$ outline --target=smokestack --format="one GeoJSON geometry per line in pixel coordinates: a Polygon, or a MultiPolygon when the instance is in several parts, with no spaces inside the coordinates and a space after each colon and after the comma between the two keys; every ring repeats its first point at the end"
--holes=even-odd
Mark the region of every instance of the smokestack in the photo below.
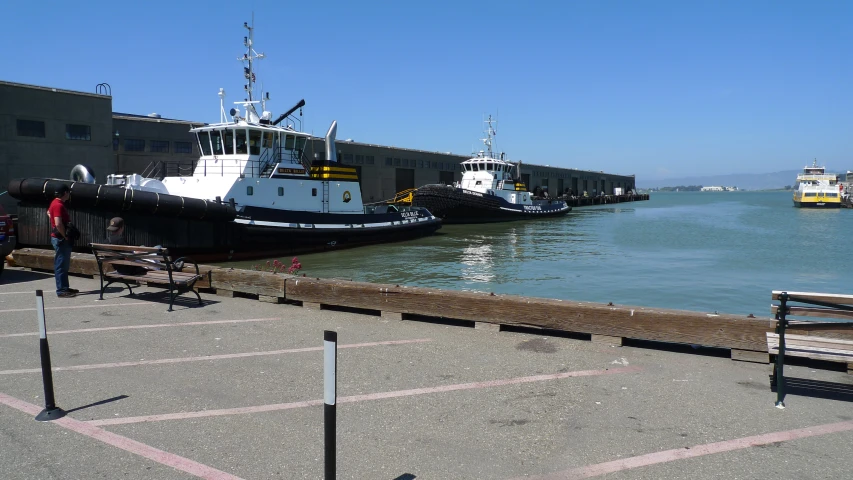
{"type": "Polygon", "coordinates": [[[326,157],[327,161],[332,162],[336,162],[337,160],[335,141],[336,131],[337,127],[337,123],[335,119],[332,123],[327,133],[325,138],[326,146],[326,157]]]}

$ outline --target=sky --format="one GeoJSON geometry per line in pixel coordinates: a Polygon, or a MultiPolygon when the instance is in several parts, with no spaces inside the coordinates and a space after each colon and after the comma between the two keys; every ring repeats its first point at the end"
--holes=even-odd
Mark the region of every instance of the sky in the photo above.
{"type": "Polygon", "coordinates": [[[495,149],[526,163],[637,175],[638,182],[689,176],[772,172],[802,168],[815,158],[830,171],[853,169],[853,2],[838,0],[800,1],[535,1],[282,1],[221,1],[71,2],[51,0],[38,2],[8,2],[4,7],[4,45],[0,50],[0,80],[91,92],[103,81],[111,85],[114,111],[206,122],[219,122],[219,88],[226,88],[226,110],[244,97],[242,67],[244,22],[255,22],[255,49],[267,56],[257,64],[257,82],[273,98],[267,107],[275,116],[305,98],[302,129],[322,137],[334,119],[338,122],[337,139],[465,155],[481,149],[486,116],[497,118],[495,149]]]}

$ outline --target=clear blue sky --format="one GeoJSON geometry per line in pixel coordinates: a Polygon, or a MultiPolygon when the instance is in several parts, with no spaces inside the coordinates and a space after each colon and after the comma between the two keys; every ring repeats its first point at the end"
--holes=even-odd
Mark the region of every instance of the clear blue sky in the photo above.
{"type": "Polygon", "coordinates": [[[51,2],[8,2],[4,7],[4,46],[0,51],[0,79],[91,92],[100,81],[112,84],[114,111],[210,122],[219,121],[218,88],[225,87],[229,103],[242,98],[242,25],[255,12],[256,48],[268,56],[259,63],[258,78],[274,97],[270,109],[277,115],[304,97],[304,130],[322,136],[333,119],[338,121],[338,139],[464,154],[480,148],[484,114],[499,114],[496,145],[512,159],[533,163],[637,175],[640,185],[646,180],[701,175],[769,172],[798,169],[815,157],[833,171],[853,169],[853,2],[845,1],[642,1],[407,1],[365,2],[227,1],[51,2]]]}

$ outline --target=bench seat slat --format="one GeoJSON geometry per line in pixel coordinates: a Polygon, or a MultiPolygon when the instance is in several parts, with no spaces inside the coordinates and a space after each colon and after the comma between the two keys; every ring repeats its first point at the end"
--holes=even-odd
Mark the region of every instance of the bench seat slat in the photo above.
{"type": "MultiPolygon", "coordinates": [[[[846,305],[853,305],[853,295],[832,294],[813,292],[797,292],[787,291],[788,296],[794,296],[809,300],[813,300],[846,305]]],[[[779,290],[772,290],[772,300],[778,300],[783,291],[779,290]]]]}
{"type": "Polygon", "coordinates": [[[143,260],[112,260],[104,259],[103,263],[115,265],[126,265],[135,266],[164,268],[168,265],[161,260],[159,262],[155,259],[151,259],[155,261],[143,260]]]}
{"type": "MultiPolygon", "coordinates": [[[[115,272],[111,272],[104,275],[109,278],[116,278],[128,280],[143,281],[151,283],[157,283],[168,284],[169,281],[168,277],[162,277],[146,275],[123,275],[115,272]]],[[[173,278],[172,283],[176,285],[185,285],[190,283],[196,278],[185,278],[181,279],[173,278]]]]}
{"type": "MultiPolygon", "coordinates": [[[[793,356],[832,361],[853,362],[853,341],[847,340],[808,336],[785,334],[786,343],[785,356],[793,356]]],[[[778,334],[767,332],[768,353],[776,356],[779,352],[779,338],[778,334]]]]}
{"type": "MultiPolygon", "coordinates": [[[[835,310],[819,307],[810,307],[788,306],[788,315],[793,316],[814,317],[833,318],[853,320],[853,312],[841,310],[835,310]]],[[[771,312],[775,317],[779,310],[779,305],[771,305],[771,312]]]]}

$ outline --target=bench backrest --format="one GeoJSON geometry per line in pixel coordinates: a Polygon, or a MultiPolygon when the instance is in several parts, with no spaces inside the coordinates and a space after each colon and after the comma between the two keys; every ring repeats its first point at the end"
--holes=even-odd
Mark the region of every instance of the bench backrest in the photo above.
{"type": "Polygon", "coordinates": [[[122,245],[102,244],[92,243],[91,247],[96,258],[99,264],[106,263],[137,264],[144,267],[151,268],[160,268],[170,270],[172,269],[172,262],[167,248],[161,247],[151,247],[122,245]]]}
{"type": "MultiPolygon", "coordinates": [[[[772,295],[772,300],[780,301],[783,293],[787,294],[786,305],[786,316],[817,317],[843,319],[853,321],[853,295],[833,294],[810,292],[797,292],[773,290],[772,295]]],[[[772,304],[771,313],[775,316],[779,313],[780,305],[772,304]]]]}

